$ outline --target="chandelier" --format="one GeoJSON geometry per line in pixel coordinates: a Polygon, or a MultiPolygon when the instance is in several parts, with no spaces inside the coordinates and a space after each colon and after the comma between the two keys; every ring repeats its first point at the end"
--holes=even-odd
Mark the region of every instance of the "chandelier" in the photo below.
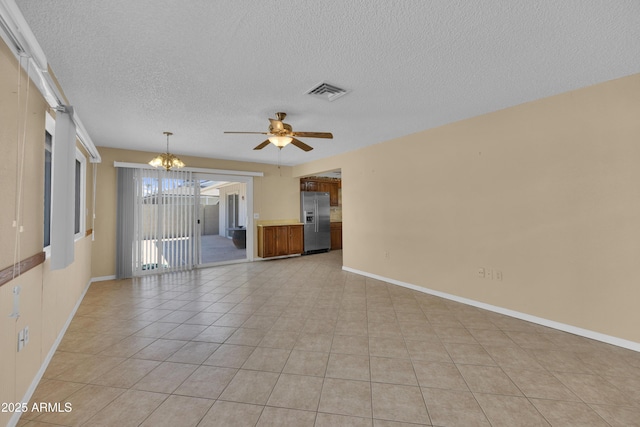
{"type": "Polygon", "coordinates": [[[167,137],[167,148],[165,153],[160,154],[149,162],[149,165],[156,168],[162,167],[168,171],[173,168],[181,168],[185,166],[184,162],[183,162],[177,157],[169,152],[169,136],[173,135],[173,132],[163,132],[167,137]]]}

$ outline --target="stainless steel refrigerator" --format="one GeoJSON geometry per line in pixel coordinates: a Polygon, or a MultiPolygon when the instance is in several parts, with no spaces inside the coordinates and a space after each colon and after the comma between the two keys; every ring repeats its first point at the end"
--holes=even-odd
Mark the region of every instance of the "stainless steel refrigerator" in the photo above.
{"type": "Polygon", "coordinates": [[[304,225],[304,254],[323,251],[328,251],[331,245],[330,224],[330,197],[328,192],[306,192],[301,192],[301,221],[304,225]]]}

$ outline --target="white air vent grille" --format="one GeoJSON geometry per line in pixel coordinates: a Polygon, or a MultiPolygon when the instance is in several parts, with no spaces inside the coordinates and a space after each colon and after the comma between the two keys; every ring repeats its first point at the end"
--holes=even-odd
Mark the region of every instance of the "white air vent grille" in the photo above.
{"type": "Polygon", "coordinates": [[[306,92],[307,94],[323,98],[332,101],[348,93],[349,91],[336,86],[325,82],[321,82],[306,92]]]}

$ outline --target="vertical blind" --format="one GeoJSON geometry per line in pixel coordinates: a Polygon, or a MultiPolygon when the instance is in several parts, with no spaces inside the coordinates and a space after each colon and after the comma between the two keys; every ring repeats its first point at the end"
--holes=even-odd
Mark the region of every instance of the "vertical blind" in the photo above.
{"type": "Polygon", "coordinates": [[[194,182],[191,171],[170,171],[146,169],[130,169],[131,172],[124,172],[128,168],[119,168],[118,196],[119,200],[118,209],[118,257],[117,276],[121,278],[147,274],[192,269],[197,262],[196,255],[196,221],[198,188],[194,182]]]}

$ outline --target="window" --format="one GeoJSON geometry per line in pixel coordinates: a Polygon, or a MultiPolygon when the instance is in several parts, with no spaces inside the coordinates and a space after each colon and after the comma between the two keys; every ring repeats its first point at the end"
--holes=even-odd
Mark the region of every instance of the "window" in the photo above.
{"type": "MultiPolygon", "coordinates": [[[[52,198],[53,189],[52,184],[52,162],[53,156],[55,128],[55,120],[47,113],[46,120],[44,168],[44,227],[43,246],[48,255],[50,255],[51,233],[51,220],[52,198]]],[[[74,232],[76,240],[85,236],[86,208],[86,159],[81,150],[76,148],[75,160],[74,201],[74,232]]]]}
{"type": "Polygon", "coordinates": [[[43,246],[48,257],[50,255],[51,233],[51,220],[52,198],[52,157],[54,140],[53,136],[55,133],[55,122],[52,116],[46,113],[45,131],[44,176],[44,227],[43,246]]]}
{"type": "Polygon", "coordinates": [[[44,242],[43,247],[46,248],[50,246],[51,240],[51,194],[52,186],[51,188],[52,160],[52,134],[47,130],[45,133],[45,151],[44,174],[44,242]]]}
{"type": "Polygon", "coordinates": [[[86,159],[80,150],[76,148],[75,173],[75,212],[74,231],[76,239],[83,238],[85,234],[86,202],[86,159]]]}

